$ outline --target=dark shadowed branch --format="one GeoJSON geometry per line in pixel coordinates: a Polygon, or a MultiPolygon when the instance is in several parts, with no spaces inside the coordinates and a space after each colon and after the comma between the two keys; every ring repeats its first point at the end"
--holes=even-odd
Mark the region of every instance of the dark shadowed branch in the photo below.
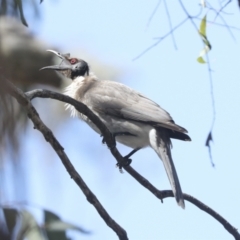
{"type": "MultiPolygon", "coordinates": [[[[125,160],[116,147],[116,142],[112,135],[106,127],[94,113],[84,104],[65,95],[47,90],[34,90],[24,94],[21,90],[17,88],[11,83],[7,81],[3,81],[7,86],[7,92],[13,97],[26,109],[28,116],[32,121],[34,125],[34,128],[38,129],[44,136],[46,140],[50,143],[62,161],[69,174],[81,189],[90,203],[93,204],[96,209],[107,225],[113,229],[119,237],[119,239],[128,239],[125,230],[120,227],[109,215],[97,199],[77,172],[65,153],[63,148],[54,136],[53,134],[40,119],[39,115],[33,106],[30,101],[31,100],[37,97],[44,98],[52,98],[72,105],[81,113],[87,116],[100,130],[105,139],[106,143],[115,159],[122,165],[125,170],[143,186],[156,196],[157,198],[161,200],[168,197],[173,197],[173,193],[169,190],[165,191],[160,191],[156,188],[146,179],[137,172],[131,166],[124,166],[125,160]]],[[[195,198],[187,194],[183,194],[185,200],[190,202],[202,210],[210,215],[222,224],[224,228],[238,240],[240,240],[240,236],[236,228],[235,228],[225,219],[216,212],[195,198]]]]}
{"type": "MultiPolygon", "coordinates": [[[[109,131],[103,123],[99,119],[87,106],[82,103],[75,100],[65,95],[54,92],[47,90],[37,89],[39,90],[34,90],[26,93],[26,96],[31,100],[37,97],[44,98],[50,98],[58,100],[72,105],[81,113],[87,116],[100,130],[105,139],[106,143],[115,159],[121,164],[124,164],[125,160],[119,152],[117,148],[116,149],[116,144],[114,139],[109,131]]],[[[184,194],[184,199],[190,202],[202,210],[210,215],[222,224],[227,231],[231,234],[237,239],[240,240],[240,236],[236,228],[232,226],[229,222],[212,209],[195,198],[187,194],[184,194]]],[[[137,172],[130,166],[123,166],[126,172],[127,172],[136,180],[143,186],[146,188],[159,199],[162,201],[163,198],[173,197],[173,193],[169,190],[165,191],[160,191],[156,188],[146,179],[137,172]]]]}
{"type": "MultiPolygon", "coordinates": [[[[78,173],[70,161],[63,148],[55,137],[52,132],[42,121],[38,113],[31,103],[29,99],[21,90],[17,88],[11,83],[2,79],[2,83],[6,85],[5,86],[8,93],[17,100],[19,104],[23,106],[27,112],[28,117],[34,123],[34,128],[38,130],[42,133],[45,138],[47,142],[49,142],[61,160],[66,169],[71,177],[76,183],[82,191],[86,197],[89,202],[94,206],[107,225],[118,235],[119,239],[124,240],[128,240],[127,234],[125,230],[119,225],[114,221],[104,208],[93,193],[88,187],[84,181],[78,173]]],[[[113,140],[112,142],[113,146],[115,143],[113,140]]]]}

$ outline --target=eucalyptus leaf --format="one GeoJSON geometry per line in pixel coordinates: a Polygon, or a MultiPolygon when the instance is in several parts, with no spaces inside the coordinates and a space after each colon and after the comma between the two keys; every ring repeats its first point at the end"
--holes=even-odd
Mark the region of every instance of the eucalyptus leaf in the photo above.
{"type": "Polygon", "coordinates": [[[44,213],[44,226],[43,226],[49,240],[68,240],[66,233],[67,230],[75,230],[80,232],[83,234],[89,234],[90,232],[86,230],[81,227],[62,221],[59,216],[52,212],[45,210],[44,213]]]}
{"type": "Polygon", "coordinates": [[[15,0],[17,6],[20,14],[20,17],[21,21],[23,24],[24,25],[27,27],[28,27],[28,25],[24,15],[22,4],[22,0],[15,0]]]}
{"type": "Polygon", "coordinates": [[[26,239],[31,240],[46,240],[46,239],[43,234],[41,229],[38,225],[35,219],[32,214],[29,211],[25,210],[21,210],[23,211],[19,212],[19,227],[18,229],[16,238],[13,239],[20,240],[26,239]]]}
{"type": "Polygon", "coordinates": [[[10,208],[3,208],[3,211],[5,219],[10,235],[12,235],[14,228],[16,224],[18,215],[18,211],[16,209],[10,208]]]}
{"type": "Polygon", "coordinates": [[[44,210],[44,225],[48,239],[51,240],[68,240],[67,236],[66,235],[66,231],[64,230],[55,232],[51,231],[45,228],[52,222],[57,221],[61,221],[60,217],[54,213],[46,210],[44,210]]]}
{"type": "Polygon", "coordinates": [[[206,37],[206,25],[207,15],[205,15],[201,21],[199,30],[199,34],[206,37]]]}
{"type": "Polygon", "coordinates": [[[198,62],[202,64],[206,63],[206,62],[203,58],[203,56],[207,54],[211,49],[212,47],[207,37],[206,32],[207,15],[205,15],[201,21],[199,30],[199,34],[201,37],[204,44],[204,47],[201,51],[198,58],[197,59],[198,62]]]}
{"type": "Polygon", "coordinates": [[[63,221],[58,220],[50,222],[46,225],[45,226],[46,230],[51,231],[64,231],[72,229],[70,230],[76,230],[82,233],[87,234],[91,232],[87,231],[80,227],[63,221]]]}
{"type": "Polygon", "coordinates": [[[44,210],[44,220],[45,224],[46,224],[53,221],[57,220],[61,220],[61,218],[59,216],[52,212],[47,210],[44,210]]]}
{"type": "Polygon", "coordinates": [[[207,62],[201,57],[198,57],[197,60],[198,62],[203,64],[207,62]]]}

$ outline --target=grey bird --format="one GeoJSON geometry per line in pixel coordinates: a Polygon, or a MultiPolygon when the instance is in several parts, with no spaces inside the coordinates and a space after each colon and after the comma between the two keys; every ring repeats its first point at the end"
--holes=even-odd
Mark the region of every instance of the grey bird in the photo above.
{"type": "MultiPolygon", "coordinates": [[[[78,58],[70,58],[70,54],[62,54],[52,50],[48,50],[63,60],[59,65],[45,67],[40,70],[45,70],[49,69],[61,72],[65,77],[69,78],[73,81],[66,89],[65,94],[87,105],[101,120],[105,124],[117,141],[134,149],[124,158],[129,159],[131,155],[140,149],[149,146],[154,149],[157,154],[162,161],[172,188],[173,193],[178,204],[183,208],[185,208],[184,200],[180,184],[171,154],[171,138],[187,141],[191,141],[190,137],[186,134],[187,130],[175,123],[169,113],[162,109],[159,105],[140,93],[118,82],[103,80],[99,80],[94,74],[90,72],[89,66],[87,62],[78,58]]],[[[85,116],[80,113],[72,106],[68,105],[72,115],[77,116],[83,120],[93,129],[98,133],[101,134],[98,128],[85,116]]]]}

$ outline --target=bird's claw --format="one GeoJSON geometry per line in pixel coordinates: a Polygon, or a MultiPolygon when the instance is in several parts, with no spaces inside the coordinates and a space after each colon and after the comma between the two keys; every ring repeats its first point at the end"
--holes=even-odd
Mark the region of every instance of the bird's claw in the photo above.
{"type": "Polygon", "coordinates": [[[119,169],[120,173],[124,173],[123,172],[122,168],[126,166],[129,166],[131,164],[132,160],[128,158],[125,158],[124,156],[124,162],[123,163],[119,163],[119,161],[116,165],[116,167],[119,169]]]}
{"type": "Polygon", "coordinates": [[[104,137],[101,133],[100,137],[102,137],[102,144],[105,144],[106,142],[104,137]]]}

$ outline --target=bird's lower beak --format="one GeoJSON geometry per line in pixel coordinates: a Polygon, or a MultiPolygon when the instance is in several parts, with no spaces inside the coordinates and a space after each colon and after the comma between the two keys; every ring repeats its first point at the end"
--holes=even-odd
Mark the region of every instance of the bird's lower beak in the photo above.
{"type": "Polygon", "coordinates": [[[65,77],[69,77],[71,72],[72,66],[70,62],[69,63],[70,54],[62,54],[53,50],[46,50],[53,53],[61,59],[62,59],[61,63],[58,65],[47,66],[40,69],[40,71],[43,70],[53,70],[61,72],[65,77]]]}
{"type": "Polygon", "coordinates": [[[46,51],[51,52],[53,53],[61,59],[62,59],[62,61],[59,65],[47,66],[40,69],[41,70],[54,70],[59,71],[68,70],[72,68],[72,67],[69,61],[70,56],[69,52],[68,54],[62,54],[56,51],[52,50],[48,50],[46,51]]]}
{"type": "Polygon", "coordinates": [[[41,70],[54,70],[58,71],[71,70],[72,66],[66,65],[62,62],[60,65],[47,66],[40,69],[41,70]]]}

